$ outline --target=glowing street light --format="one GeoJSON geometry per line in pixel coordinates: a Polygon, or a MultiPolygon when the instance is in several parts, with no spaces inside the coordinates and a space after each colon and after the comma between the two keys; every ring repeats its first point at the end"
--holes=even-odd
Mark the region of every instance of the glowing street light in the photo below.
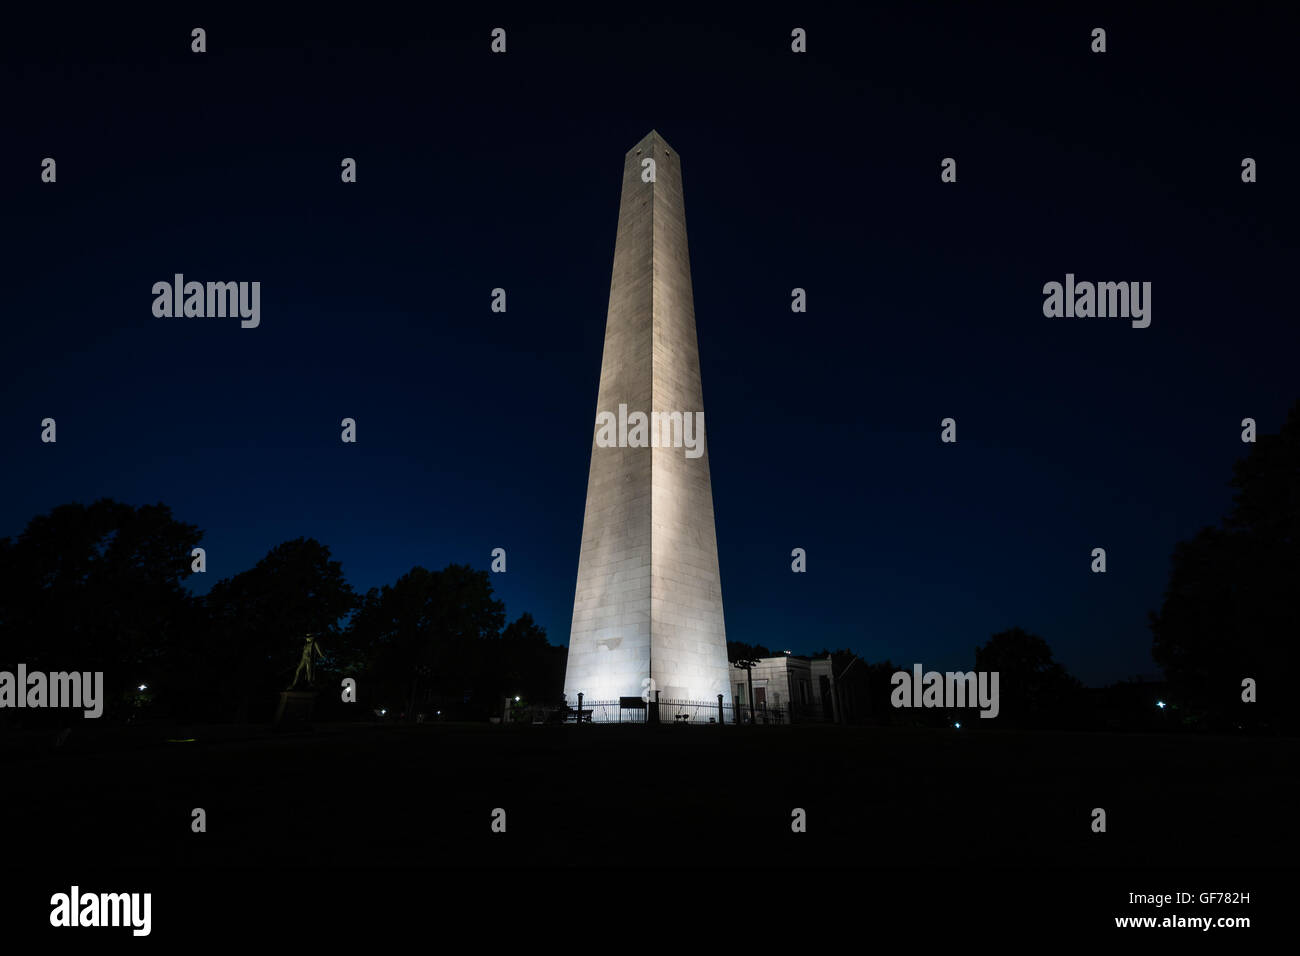
{"type": "Polygon", "coordinates": [[[1158,700],[1155,705],[1160,709],[1165,709],[1166,703],[1162,700],[1158,700]]]}

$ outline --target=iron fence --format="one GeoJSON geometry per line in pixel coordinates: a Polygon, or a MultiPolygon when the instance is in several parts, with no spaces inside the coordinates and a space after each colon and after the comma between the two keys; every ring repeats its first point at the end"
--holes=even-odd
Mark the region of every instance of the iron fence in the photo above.
{"type": "Polygon", "coordinates": [[[579,705],[531,706],[514,719],[537,725],[571,723],[630,724],[654,722],[677,725],[781,725],[791,723],[791,714],[785,707],[759,705],[753,708],[743,703],[737,703],[663,699],[656,702],[629,698],[609,700],[584,700],[579,705]]]}

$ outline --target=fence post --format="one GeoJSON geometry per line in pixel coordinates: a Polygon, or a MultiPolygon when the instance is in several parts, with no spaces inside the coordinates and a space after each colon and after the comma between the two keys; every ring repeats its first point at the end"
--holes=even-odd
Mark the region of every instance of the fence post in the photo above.
{"type": "Polygon", "coordinates": [[[578,692],[578,708],[577,721],[580,727],[583,720],[582,714],[583,706],[583,692],[578,692]]]}
{"type": "Polygon", "coordinates": [[[725,724],[725,718],[723,706],[723,694],[719,693],[717,696],[719,715],[719,724],[720,726],[725,724]]]}

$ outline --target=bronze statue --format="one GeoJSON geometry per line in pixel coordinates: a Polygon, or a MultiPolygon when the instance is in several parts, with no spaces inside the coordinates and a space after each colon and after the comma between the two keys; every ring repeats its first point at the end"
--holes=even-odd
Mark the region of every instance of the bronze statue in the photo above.
{"type": "Polygon", "coordinates": [[[300,676],[305,671],[306,681],[309,686],[313,683],[313,654],[323,658],[323,652],[313,635],[307,634],[305,640],[302,655],[290,687],[291,690],[298,682],[300,676]]]}

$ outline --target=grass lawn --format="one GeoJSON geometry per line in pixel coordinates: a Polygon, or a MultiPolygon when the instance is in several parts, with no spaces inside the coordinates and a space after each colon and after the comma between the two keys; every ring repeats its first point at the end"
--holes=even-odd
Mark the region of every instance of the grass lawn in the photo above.
{"type": "Polygon", "coordinates": [[[185,728],[144,726],[75,735],[59,751],[11,749],[3,754],[7,803],[26,824],[9,835],[74,863],[118,866],[329,865],[504,866],[535,864],[587,867],[654,865],[1040,866],[1281,866],[1297,858],[1296,784],[1300,739],[1169,735],[1032,733],[837,727],[511,726],[464,724],[398,725],[318,725],[312,734],[275,736],[260,727],[185,728]],[[206,809],[207,833],[191,833],[191,810],[206,809]],[[807,833],[791,833],[791,811],[806,810],[807,833]],[[1107,811],[1107,833],[1091,832],[1094,807],[1107,811]],[[491,832],[492,809],[506,810],[506,834],[491,832]]]}

